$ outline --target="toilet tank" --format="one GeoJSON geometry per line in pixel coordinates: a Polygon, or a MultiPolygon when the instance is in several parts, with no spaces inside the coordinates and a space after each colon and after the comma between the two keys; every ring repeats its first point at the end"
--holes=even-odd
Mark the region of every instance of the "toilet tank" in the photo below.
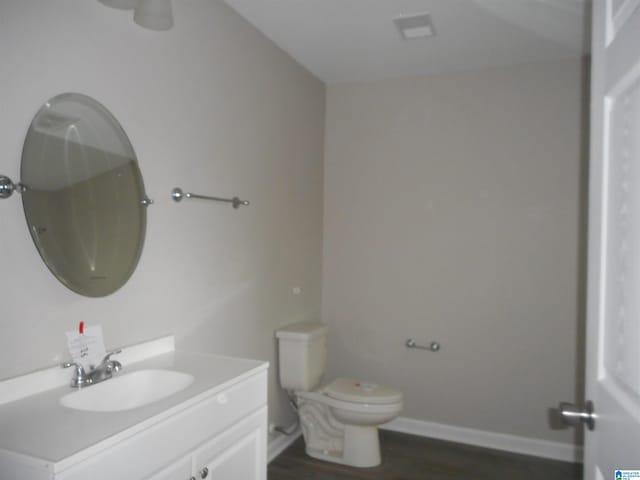
{"type": "Polygon", "coordinates": [[[327,354],[327,326],[318,322],[304,322],[289,325],[276,331],[279,347],[279,373],[281,386],[286,390],[303,391],[310,391],[319,385],[326,368],[327,354]]]}

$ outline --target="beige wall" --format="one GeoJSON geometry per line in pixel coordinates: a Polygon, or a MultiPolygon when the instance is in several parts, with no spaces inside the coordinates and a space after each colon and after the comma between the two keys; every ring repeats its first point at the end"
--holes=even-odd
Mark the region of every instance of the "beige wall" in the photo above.
{"type": "MultiPolygon", "coordinates": [[[[219,0],[173,1],[175,27],[167,32],[146,31],[133,23],[131,13],[110,9],[95,0],[7,0],[0,4],[0,59],[2,102],[0,113],[0,172],[18,180],[23,139],[33,116],[47,99],[65,91],[84,93],[104,104],[122,124],[136,150],[148,194],[156,201],[149,211],[146,244],[137,270],[124,288],[103,299],[84,298],[66,289],[49,272],[32,244],[18,197],[0,202],[0,213],[4,227],[0,245],[4,275],[0,279],[3,305],[0,320],[0,379],[53,365],[66,358],[64,332],[75,328],[80,320],[103,326],[108,348],[131,344],[174,333],[179,347],[269,360],[275,362],[274,329],[285,323],[319,316],[322,225],[322,171],[325,86],[287,56],[219,0]],[[225,205],[196,201],[172,202],[169,193],[176,186],[199,193],[224,196],[238,195],[251,201],[251,206],[236,211],[225,205]],[[302,287],[301,295],[292,294],[293,287],[302,287]]],[[[293,418],[271,368],[270,388],[271,420],[288,425],[293,418]]]]}
{"type": "Polygon", "coordinates": [[[349,375],[395,385],[407,395],[403,416],[433,422],[556,441],[571,441],[573,433],[551,431],[547,424],[547,408],[576,397],[576,373],[580,371],[578,346],[581,279],[579,256],[584,247],[579,240],[583,181],[584,116],[580,62],[532,65],[448,75],[337,86],[328,88],[325,159],[323,319],[330,325],[330,376],[349,375]],[[410,337],[423,344],[437,339],[443,346],[439,354],[406,349],[403,342],[410,337]]]}

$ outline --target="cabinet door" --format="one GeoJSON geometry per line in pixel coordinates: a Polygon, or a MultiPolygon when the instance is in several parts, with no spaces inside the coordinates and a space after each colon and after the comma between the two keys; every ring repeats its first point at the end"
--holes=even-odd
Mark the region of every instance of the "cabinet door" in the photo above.
{"type": "Polygon", "coordinates": [[[146,480],[190,480],[192,477],[192,457],[189,455],[166,467],[158,471],[146,480]]]}
{"type": "Polygon", "coordinates": [[[194,465],[197,479],[218,480],[266,480],[266,449],[267,427],[267,409],[263,407],[205,444],[194,453],[194,465]]]}

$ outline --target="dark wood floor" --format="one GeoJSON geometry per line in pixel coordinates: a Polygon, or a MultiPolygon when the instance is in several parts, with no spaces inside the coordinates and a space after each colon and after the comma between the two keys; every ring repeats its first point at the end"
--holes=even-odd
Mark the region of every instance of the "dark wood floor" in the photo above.
{"type": "Polygon", "coordinates": [[[268,469],[268,480],[468,480],[578,480],[582,478],[582,470],[581,465],[550,460],[469,446],[387,431],[381,431],[381,446],[383,461],[380,466],[372,468],[353,468],[316,460],[305,455],[302,437],[271,462],[268,469]]]}

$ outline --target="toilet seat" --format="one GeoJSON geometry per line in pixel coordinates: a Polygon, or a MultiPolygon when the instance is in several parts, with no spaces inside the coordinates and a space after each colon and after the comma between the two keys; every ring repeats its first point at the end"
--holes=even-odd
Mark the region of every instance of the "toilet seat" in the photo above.
{"type": "Polygon", "coordinates": [[[331,398],[342,401],[359,404],[373,404],[377,405],[394,404],[404,401],[402,392],[394,388],[370,382],[365,382],[351,378],[339,377],[324,388],[324,393],[331,398]]]}
{"type": "Polygon", "coordinates": [[[396,411],[403,406],[403,401],[387,404],[379,404],[359,402],[353,402],[335,399],[323,392],[317,391],[312,392],[295,392],[296,398],[314,402],[325,405],[330,408],[339,409],[355,412],[361,412],[362,414],[383,415],[389,414],[396,411]]]}

